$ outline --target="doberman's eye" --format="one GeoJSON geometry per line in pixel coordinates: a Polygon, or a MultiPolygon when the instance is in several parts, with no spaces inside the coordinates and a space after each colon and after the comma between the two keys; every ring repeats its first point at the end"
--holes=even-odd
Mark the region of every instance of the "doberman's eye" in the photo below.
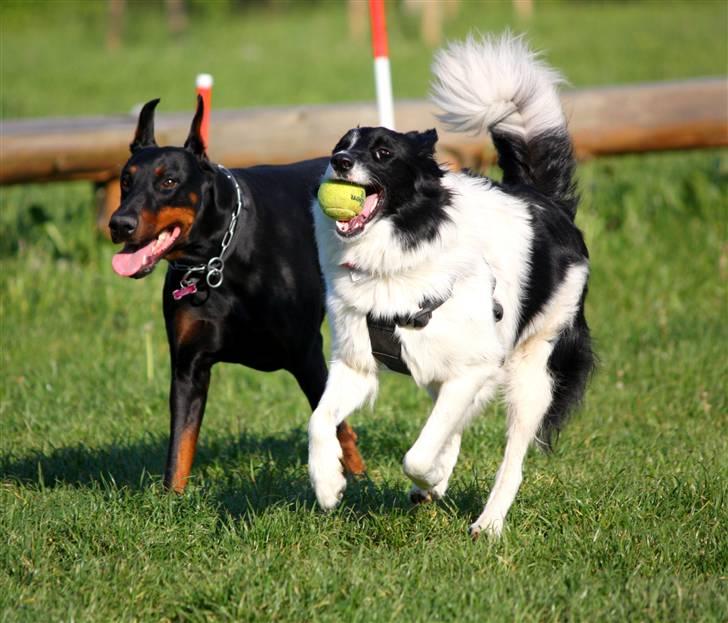
{"type": "Polygon", "coordinates": [[[126,192],[130,189],[132,184],[130,175],[126,174],[127,175],[123,175],[120,181],[121,189],[126,192]]]}
{"type": "Polygon", "coordinates": [[[383,161],[389,159],[392,155],[391,151],[383,147],[379,147],[374,150],[373,154],[376,161],[383,161]]]}
{"type": "Polygon", "coordinates": [[[165,189],[172,189],[176,187],[178,183],[174,178],[168,177],[170,178],[165,178],[161,183],[161,187],[165,189]]]}

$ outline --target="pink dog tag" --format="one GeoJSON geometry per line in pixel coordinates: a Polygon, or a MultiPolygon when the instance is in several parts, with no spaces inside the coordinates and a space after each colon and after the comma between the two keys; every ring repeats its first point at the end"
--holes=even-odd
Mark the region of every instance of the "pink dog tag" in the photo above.
{"type": "Polygon", "coordinates": [[[188,295],[193,294],[197,292],[197,288],[195,283],[182,287],[173,291],[173,296],[174,300],[179,300],[183,298],[188,295]]]}

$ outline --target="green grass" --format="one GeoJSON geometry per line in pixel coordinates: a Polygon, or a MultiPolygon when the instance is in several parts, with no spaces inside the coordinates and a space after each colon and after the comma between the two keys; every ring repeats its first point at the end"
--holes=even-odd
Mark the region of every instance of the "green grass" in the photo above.
{"type": "MultiPolygon", "coordinates": [[[[349,485],[342,508],[327,516],[317,511],[306,473],[306,403],[290,377],[283,373],[266,375],[231,366],[217,366],[191,486],[183,497],[165,495],[160,487],[167,436],[168,361],[161,312],[161,269],[143,281],[120,280],[109,270],[113,247],[96,235],[88,185],[70,184],[0,188],[0,535],[0,621],[74,620],[501,621],[725,621],[728,617],[728,484],[726,314],[728,267],[728,153],[722,150],[605,159],[584,163],[578,172],[583,198],[578,217],[590,247],[593,266],[588,312],[601,362],[584,406],[565,431],[554,455],[529,454],[524,481],[501,542],[469,542],[465,528],[481,510],[503,450],[503,408],[493,405],[468,433],[447,502],[411,510],[399,462],[423,422],[430,401],[405,378],[386,375],[376,410],[354,415],[369,476],[349,485]]],[[[94,47],[101,43],[99,5],[76,5],[78,15],[51,8],[42,25],[17,6],[2,4],[2,112],[13,115],[126,111],[132,103],[160,94],[174,107],[187,107],[192,76],[212,58],[219,88],[217,102],[229,106],[370,97],[367,43],[344,46],[335,31],[345,17],[340,7],[320,3],[308,11],[242,12],[234,24],[196,3],[202,35],[169,42],[154,17],[133,6],[140,27],[118,58],[94,47]],[[247,44],[264,48],[269,40],[281,59],[296,58],[303,69],[266,82],[280,61],[268,59],[248,68],[238,54],[247,44]],[[75,73],[59,48],[96,71],[75,73]],[[307,44],[335,40],[330,55],[307,44]],[[322,75],[322,68],[347,66],[359,68],[322,75]]],[[[537,4],[532,37],[577,85],[695,76],[725,71],[725,4],[577,3],[537,4]]],[[[426,92],[427,51],[414,38],[414,21],[394,25],[393,48],[402,53],[399,88],[416,97],[426,92]]],[[[472,26],[500,27],[509,20],[508,6],[462,4],[460,17],[447,26],[452,37],[472,26]]]]}
{"type": "MultiPolygon", "coordinates": [[[[2,81],[0,107],[3,117],[126,113],[136,104],[161,96],[164,111],[192,109],[194,76],[201,71],[215,75],[214,106],[222,108],[370,100],[375,98],[368,31],[358,40],[349,39],[345,3],[329,0],[270,3],[245,10],[246,3],[193,1],[191,28],[181,35],[168,32],[160,2],[128,2],[122,49],[105,50],[106,3],[92,0],[5,0],[0,6],[2,81]],[[225,13],[227,3],[238,9],[225,13]]],[[[458,14],[445,22],[446,39],[461,38],[471,31],[496,32],[508,27],[517,32],[527,32],[534,46],[547,52],[549,61],[561,68],[574,87],[724,74],[726,70],[728,6],[719,0],[670,1],[662,2],[538,2],[531,22],[515,20],[510,2],[461,2],[458,14]]],[[[419,21],[392,5],[388,17],[395,96],[407,98],[426,96],[432,52],[419,41],[419,21]]]]}

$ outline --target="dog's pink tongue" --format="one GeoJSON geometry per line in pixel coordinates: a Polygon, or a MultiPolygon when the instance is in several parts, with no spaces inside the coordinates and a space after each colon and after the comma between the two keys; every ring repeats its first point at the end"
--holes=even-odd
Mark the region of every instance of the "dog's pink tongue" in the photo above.
{"type": "Polygon", "coordinates": [[[152,256],[152,248],[156,243],[156,239],[145,246],[133,252],[120,252],[114,255],[112,259],[112,268],[119,276],[129,277],[135,275],[144,267],[146,259],[152,256]]]}
{"type": "Polygon", "coordinates": [[[378,193],[374,193],[366,196],[360,215],[363,215],[365,218],[369,216],[376,206],[379,199],[378,193]]]}
{"type": "Polygon", "coordinates": [[[171,231],[164,231],[155,239],[143,247],[133,252],[128,252],[122,251],[114,255],[112,259],[112,268],[118,275],[128,277],[133,276],[149,265],[154,265],[173,244],[180,234],[180,228],[176,227],[171,231]]]}
{"type": "Polygon", "coordinates": [[[361,212],[355,217],[348,222],[340,223],[342,226],[342,231],[348,232],[357,227],[364,224],[376,207],[379,197],[377,193],[366,196],[361,212]]]}

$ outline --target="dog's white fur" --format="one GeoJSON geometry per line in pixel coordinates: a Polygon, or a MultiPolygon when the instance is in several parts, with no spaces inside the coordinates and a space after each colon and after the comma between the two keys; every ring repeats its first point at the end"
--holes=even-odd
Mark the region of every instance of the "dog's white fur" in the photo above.
{"type": "MultiPolygon", "coordinates": [[[[309,472],[319,505],[328,510],[340,502],[346,483],[342,470],[335,426],[359,407],[376,400],[378,364],[373,357],[366,321],[367,313],[384,316],[416,312],[423,298],[447,298],[424,329],[396,327],[404,358],[416,383],[430,392],[435,405],[417,440],[404,457],[403,468],[414,484],[413,493],[425,498],[443,496],[458,456],[462,431],[501,387],[509,406],[506,452],[484,511],[470,529],[498,535],[521,482],[522,462],[551,401],[551,381],[546,366],[554,338],[574,319],[588,274],[587,263],[574,265],[549,301],[519,337],[517,326],[533,236],[527,204],[486,181],[460,173],[446,173],[442,182],[454,197],[447,211],[450,221],[441,227],[437,238],[410,251],[402,247],[388,218],[375,218],[360,237],[344,240],[335,233],[335,223],[323,215],[315,202],[313,208],[320,258],[327,285],[327,309],[332,332],[332,363],[326,390],[309,423],[309,472]],[[491,295],[508,311],[501,322],[494,321],[491,295]]],[[[507,36],[499,40],[469,41],[439,53],[435,65],[434,100],[444,110],[443,120],[462,130],[480,130],[500,123],[522,136],[565,125],[557,93],[558,74],[537,61],[521,40],[507,36]]],[[[355,171],[358,182],[367,184],[366,171],[355,171]]]]}
{"type": "Polygon", "coordinates": [[[470,37],[463,43],[455,43],[437,55],[433,67],[435,78],[432,91],[433,102],[444,112],[438,117],[454,130],[476,133],[486,131],[498,124],[500,130],[519,135],[526,139],[551,129],[564,127],[565,121],[556,87],[565,82],[561,74],[540,60],[537,54],[530,50],[523,39],[506,34],[502,37],[480,40],[470,37]]]}

